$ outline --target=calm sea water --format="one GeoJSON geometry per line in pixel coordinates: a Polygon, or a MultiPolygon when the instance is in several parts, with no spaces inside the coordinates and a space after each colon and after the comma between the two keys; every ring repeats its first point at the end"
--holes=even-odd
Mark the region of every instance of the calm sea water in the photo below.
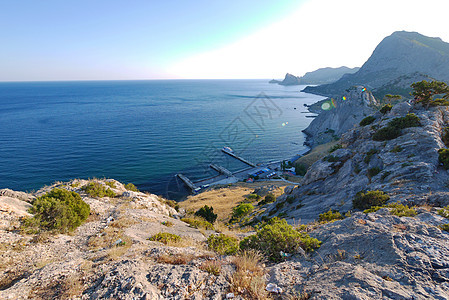
{"type": "Polygon", "coordinates": [[[11,188],[17,190],[32,190],[57,181],[65,181],[76,178],[108,177],[124,182],[134,182],[140,189],[178,199],[179,183],[174,179],[174,174],[181,172],[195,180],[216,174],[207,168],[210,162],[216,162],[233,171],[246,167],[241,163],[221,153],[222,146],[230,146],[240,155],[255,163],[289,158],[304,151],[304,136],[301,132],[311,121],[304,105],[319,101],[321,97],[299,92],[304,86],[286,87],[267,83],[267,80],[171,80],[167,81],[102,81],[80,82],[30,82],[0,83],[0,188],[11,188]]]}

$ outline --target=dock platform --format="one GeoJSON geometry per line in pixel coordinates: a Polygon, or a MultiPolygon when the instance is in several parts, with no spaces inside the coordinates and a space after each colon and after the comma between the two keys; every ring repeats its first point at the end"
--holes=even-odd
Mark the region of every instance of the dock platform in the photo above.
{"type": "Polygon", "coordinates": [[[223,152],[235,158],[252,167],[256,167],[256,164],[253,163],[243,158],[238,156],[234,153],[224,149],[222,149],[222,153],[223,152]]]}
{"type": "Polygon", "coordinates": [[[214,164],[210,164],[209,166],[213,169],[220,173],[221,174],[225,175],[229,177],[233,176],[232,172],[221,166],[214,164]]]}
{"type": "Polygon", "coordinates": [[[182,180],[186,186],[190,188],[193,191],[197,190],[198,187],[193,183],[192,182],[191,180],[182,174],[177,174],[176,176],[182,180]]]}

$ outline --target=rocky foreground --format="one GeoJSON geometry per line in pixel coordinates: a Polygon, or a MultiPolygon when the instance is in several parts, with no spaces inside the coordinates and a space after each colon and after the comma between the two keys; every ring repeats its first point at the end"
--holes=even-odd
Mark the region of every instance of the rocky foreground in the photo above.
{"type": "MultiPolygon", "coordinates": [[[[240,277],[234,276],[242,265],[234,256],[219,255],[206,249],[204,241],[208,235],[217,233],[212,230],[196,229],[179,220],[180,214],[163,199],[156,196],[126,190],[122,184],[114,180],[96,180],[100,184],[113,190],[117,197],[91,197],[81,190],[89,181],[76,180],[44,188],[33,195],[9,190],[0,190],[0,299],[234,299],[447,299],[449,294],[449,234],[437,227],[449,221],[438,214],[438,208],[429,207],[418,208],[416,217],[398,217],[390,214],[388,207],[373,213],[353,213],[351,217],[326,224],[315,223],[306,228],[310,235],[322,241],[321,247],[312,253],[285,254],[285,261],[278,263],[265,262],[251,268],[247,267],[240,277]],[[20,230],[20,219],[29,216],[27,210],[35,197],[41,195],[55,187],[76,191],[91,208],[90,217],[71,234],[27,234],[20,230]],[[175,233],[183,238],[180,242],[167,245],[147,239],[158,232],[175,233]],[[251,285],[241,285],[248,277],[251,285]]],[[[236,237],[252,234],[234,232],[236,237]]]]}

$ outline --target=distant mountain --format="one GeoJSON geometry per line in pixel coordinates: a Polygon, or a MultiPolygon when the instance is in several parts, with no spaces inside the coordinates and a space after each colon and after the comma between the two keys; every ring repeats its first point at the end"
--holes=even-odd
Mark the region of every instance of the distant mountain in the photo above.
{"type": "Polygon", "coordinates": [[[379,97],[387,87],[394,88],[396,81],[400,82],[400,87],[403,88],[402,93],[407,93],[409,85],[414,82],[430,78],[449,82],[449,43],[444,42],[439,38],[433,38],[425,36],[415,32],[399,31],[383,39],[363,66],[355,74],[347,74],[334,83],[313,87],[307,87],[304,91],[316,94],[333,97],[344,95],[345,90],[352,86],[362,85],[371,90],[375,96],[379,97]]]}
{"type": "Polygon", "coordinates": [[[276,83],[282,85],[313,85],[333,83],[339,79],[345,74],[351,74],[357,72],[360,68],[349,68],[344,66],[337,68],[331,68],[329,67],[325,68],[321,68],[311,72],[307,72],[304,76],[300,77],[287,73],[283,81],[273,79],[268,83],[276,83]]]}
{"type": "Polygon", "coordinates": [[[361,68],[355,67],[357,68],[349,68],[344,66],[337,68],[330,68],[330,67],[318,69],[312,72],[308,72],[302,77],[300,79],[301,84],[308,85],[328,84],[335,82],[341,78],[345,74],[352,74],[358,71],[361,68]]]}
{"type": "Polygon", "coordinates": [[[276,83],[278,84],[287,86],[292,85],[299,85],[300,83],[300,77],[287,73],[285,76],[284,80],[281,81],[273,79],[274,80],[269,81],[269,83],[276,83]]]}

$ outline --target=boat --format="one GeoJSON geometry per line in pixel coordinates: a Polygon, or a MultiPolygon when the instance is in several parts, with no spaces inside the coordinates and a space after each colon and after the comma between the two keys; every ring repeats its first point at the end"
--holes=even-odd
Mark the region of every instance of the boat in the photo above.
{"type": "Polygon", "coordinates": [[[222,148],[222,151],[234,154],[234,151],[229,147],[226,146],[222,148]]]}

